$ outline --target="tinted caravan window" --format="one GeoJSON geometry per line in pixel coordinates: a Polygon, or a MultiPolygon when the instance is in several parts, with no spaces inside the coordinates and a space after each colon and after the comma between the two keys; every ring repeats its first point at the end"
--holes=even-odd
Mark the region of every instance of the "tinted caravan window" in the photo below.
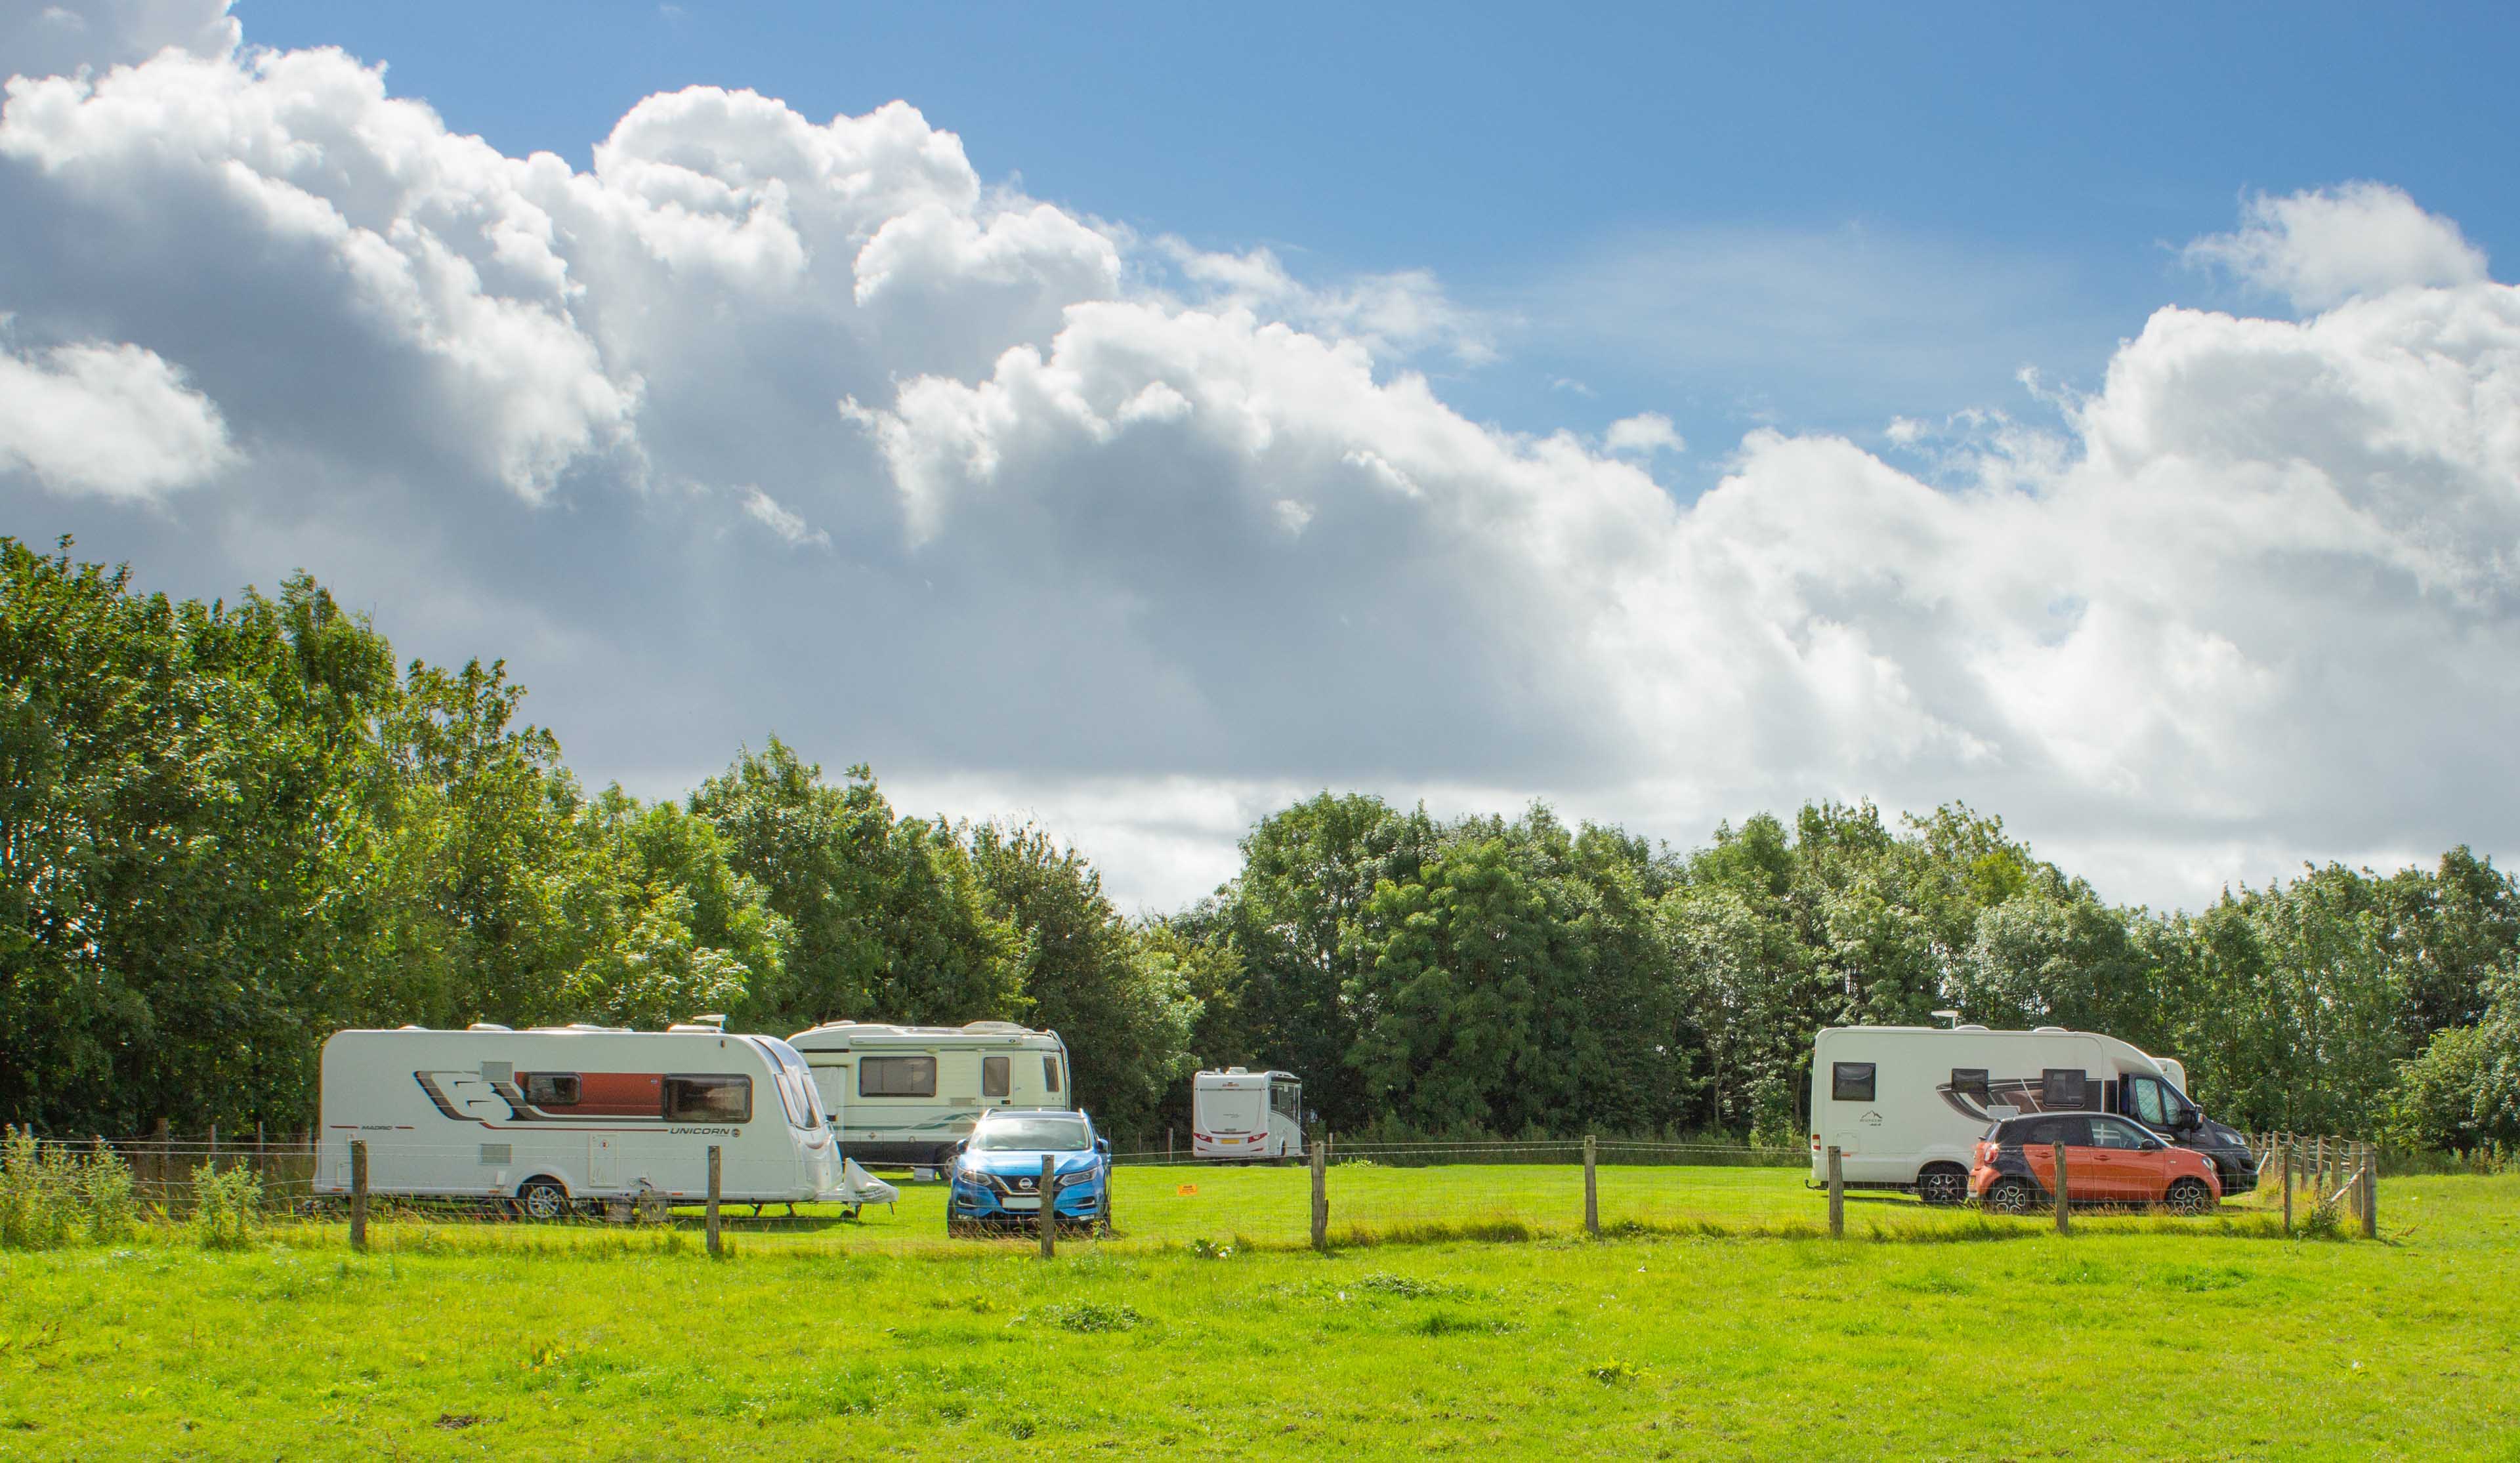
{"type": "Polygon", "coordinates": [[[2085,1106],[2086,1074],[2079,1070],[2063,1069],[2044,1069],[2042,1083],[2042,1107],[2051,1110],[2081,1109],[2085,1106]]]}
{"type": "Polygon", "coordinates": [[[751,1117],[751,1079],[742,1075],[691,1075],[666,1077],[663,1082],[665,1116],[668,1121],[744,1123],[751,1117]]]}
{"type": "Polygon", "coordinates": [[[1060,1090],[1060,1073],[1058,1057],[1054,1056],[1044,1056],[1043,1063],[1045,1086],[1049,1092],[1056,1093],[1060,1090]]]}
{"type": "Polygon", "coordinates": [[[1840,1101],[1870,1102],[1875,1100],[1876,1075],[1875,1063],[1832,1063],[1832,1099],[1840,1101]]]}
{"type": "Polygon", "coordinates": [[[1987,1069],[1952,1069],[1950,1083],[1951,1089],[1954,1093],[1973,1098],[1982,1105],[1990,1101],[1989,1075],[1987,1069]]]}
{"type": "Polygon", "coordinates": [[[981,1064],[981,1095],[989,1097],[1005,1097],[1011,1095],[1011,1058],[1004,1056],[985,1056],[981,1064]]]}
{"type": "Polygon", "coordinates": [[[526,1101],[534,1106],[574,1106],[580,1102],[582,1086],[577,1074],[532,1073],[522,1077],[521,1084],[526,1101]]]}
{"type": "Polygon", "coordinates": [[[936,1058],[926,1055],[868,1055],[860,1059],[858,1092],[862,1096],[933,1097],[936,1091],[936,1058]]]}

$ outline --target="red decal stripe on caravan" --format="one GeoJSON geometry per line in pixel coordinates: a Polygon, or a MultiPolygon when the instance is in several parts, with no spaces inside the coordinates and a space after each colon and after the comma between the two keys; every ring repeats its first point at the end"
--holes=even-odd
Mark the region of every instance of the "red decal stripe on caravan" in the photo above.
{"type": "Polygon", "coordinates": [[[581,1072],[579,1101],[570,1105],[542,1104],[544,1111],[570,1116],[619,1116],[656,1118],[662,1116],[661,1074],[581,1072]]]}

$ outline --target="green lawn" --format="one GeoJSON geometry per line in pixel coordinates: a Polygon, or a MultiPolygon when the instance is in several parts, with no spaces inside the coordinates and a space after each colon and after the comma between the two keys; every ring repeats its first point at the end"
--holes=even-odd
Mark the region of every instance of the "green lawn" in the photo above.
{"type": "MultiPolygon", "coordinates": [[[[1329,1257],[1266,1246],[1302,1236],[1301,1171],[1122,1171],[1120,1241],[1070,1245],[1049,1265],[1018,1245],[944,1242],[934,1187],[910,1188],[897,1213],[736,1235],[732,1259],[712,1264],[688,1231],[382,1223],[372,1254],[349,1255],[338,1225],[290,1226],[244,1252],[206,1254],[161,1234],[114,1249],[0,1255],[0,1457],[980,1458],[1141,1454],[1774,1457],[2520,1457],[2520,1177],[2397,1178],[2384,1187],[2383,1243],[2280,1240],[2250,1215],[2207,1221],[2084,1220],[2063,1240],[2035,1220],[1990,1226],[1883,1200],[1850,1207],[1852,1240],[1652,1234],[1592,1242],[1563,1236],[1580,1215],[1580,1175],[1557,1170],[1334,1171],[1334,1222],[1473,1224],[1513,1205],[1548,1209],[1553,1234],[1519,1243],[1352,1244],[1329,1257]],[[1188,1239],[1265,1243],[1203,1259],[1188,1239]]],[[[1603,1219],[1785,1230],[1822,1218],[1794,1171],[1614,1170],[1603,1172],[1603,1219]]]]}

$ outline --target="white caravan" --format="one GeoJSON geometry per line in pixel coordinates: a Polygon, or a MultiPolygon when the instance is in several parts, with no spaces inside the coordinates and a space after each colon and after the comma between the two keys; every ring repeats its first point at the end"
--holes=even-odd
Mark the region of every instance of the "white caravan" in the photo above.
{"type": "Polygon", "coordinates": [[[2047,1110],[2120,1112],[2215,1160],[2228,1194],[2255,1186],[2255,1167],[2237,1133],[2206,1120],[2183,1091],[2183,1072],[2109,1036],[2051,1027],[2010,1032],[1965,1024],[1958,1028],[1866,1027],[1823,1029],[1815,1040],[1809,1113],[1813,1181],[1826,1182],[1826,1148],[1837,1147],[1847,1187],[1911,1189],[1929,1204],[1956,1204],[1965,1200],[1975,1142],[1995,1120],[2047,1110]]]}
{"type": "Polygon", "coordinates": [[[812,1072],[822,1105],[849,1157],[860,1162],[941,1167],[986,1108],[1072,1109],[1066,1048],[1056,1032],[1030,1030],[1010,1021],[979,1021],[957,1027],[927,1027],[843,1021],[815,1027],[788,1039],[812,1072]]]}
{"type": "Polygon", "coordinates": [[[803,1059],[776,1038],[726,1034],[715,1025],[690,1023],[658,1034],[586,1025],[523,1030],[478,1023],[465,1030],[347,1030],[329,1038],[321,1051],[320,1134],[313,1191],[337,1196],[351,1191],[351,1140],[366,1142],[371,1194],[482,1200],[510,1199],[537,1219],[607,1201],[691,1202],[706,1198],[708,1147],[721,1147],[720,1198],[728,1202],[887,1202],[892,1191],[844,1165],[821,1115],[803,1059]]]}
{"type": "Polygon", "coordinates": [[[1301,1083],[1291,1074],[1280,1071],[1250,1072],[1240,1066],[1219,1071],[1200,1071],[1193,1078],[1192,1121],[1192,1157],[1205,1159],[1281,1160],[1303,1152],[1301,1083]]]}

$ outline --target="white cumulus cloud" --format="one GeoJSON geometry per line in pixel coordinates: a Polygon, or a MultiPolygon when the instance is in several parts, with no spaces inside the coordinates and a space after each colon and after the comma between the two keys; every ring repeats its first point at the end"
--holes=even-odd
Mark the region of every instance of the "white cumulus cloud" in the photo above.
{"type": "Polygon", "coordinates": [[[2403,287],[2449,287],[2478,283],[2487,279],[2487,258],[2451,220],[2426,212],[2399,188],[2360,180],[2337,187],[2278,197],[2255,196],[2245,202],[2241,229],[2194,241],[2184,252],[2193,261],[2223,267],[2249,284],[2291,300],[2299,309],[2316,311],[2403,287]]]}
{"type": "MultiPolygon", "coordinates": [[[[42,51],[0,109],[0,491],[23,538],[64,531],[179,590],[213,594],[305,565],[371,606],[413,654],[508,654],[587,775],[668,791],[775,729],[832,766],[863,759],[949,813],[1034,809],[1106,858],[1125,897],[1177,901],[1230,869],[1232,832],[1269,799],[1329,784],[1507,806],[1529,794],[1683,840],[1722,818],[1822,795],[1993,807],[2055,852],[2090,851],[2121,896],[2185,900],[2298,857],[2490,842],[2520,814],[2500,766],[2520,703],[2520,298],[2448,222],[2372,184],[2262,200],[2193,253],[2295,303],[2299,320],[2164,308],[2117,349],[2097,389],[1895,428],[1909,471],[1836,436],[1768,429],[1739,442],[1718,486],[1684,503],[1642,469],[1680,434],[1649,411],[1590,433],[1509,431],[1465,417],[1423,372],[1488,359],[1490,332],[1424,273],[1302,281],[1271,250],[1199,251],[981,178],[956,137],[905,103],[819,121],[750,91],[695,88],[639,102],[576,171],[555,155],[502,156],[341,53],[254,51],[196,5],[209,41],[140,50],[109,10],[80,11],[102,49],[42,51]]],[[[1717,281],[1667,290],[1655,318],[1680,325],[1717,281]]]]}
{"type": "Polygon", "coordinates": [[[201,482],[237,460],[220,414],[210,401],[186,386],[179,372],[161,358],[138,346],[88,344],[58,346],[27,358],[0,350],[0,474],[11,468],[29,474],[48,492],[147,500],[201,482]]]}

